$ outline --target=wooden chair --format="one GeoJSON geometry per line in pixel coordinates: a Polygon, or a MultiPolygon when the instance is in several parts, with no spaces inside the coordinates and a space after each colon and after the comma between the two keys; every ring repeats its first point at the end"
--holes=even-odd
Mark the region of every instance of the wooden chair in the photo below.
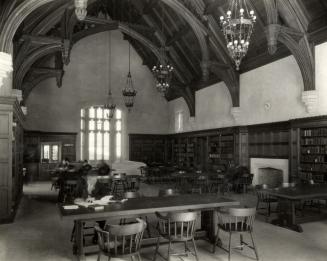
{"type": "Polygon", "coordinates": [[[238,185],[238,189],[240,189],[243,193],[247,193],[248,187],[249,186],[252,184],[253,177],[254,175],[249,173],[245,173],[240,177],[238,185]]]}
{"type": "Polygon", "coordinates": [[[209,181],[210,187],[209,192],[212,193],[219,193],[223,192],[224,194],[225,188],[225,179],[224,174],[222,174],[216,173],[218,174],[214,174],[209,177],[209,181]]]}
{"type": "Polygon", "coordinates": [[[173,196],[178,195],[180,194],[178,190],[169,188],[167,189],[163,189],[159,190],[159,192],[158,196],[161,197],[173,196]]]}
{"type": "Polygon", "coordinates": [[[97,226],[95,228],[97,232],[98,236],[98,242],[99,248],[98,261],[101,259],[101,255],[104,255],[108,257],[108,261],[112,258],[128,258],[130,257],[132,261],[134,261],[134,257],[137,256],[140,261],[142,260],[139,252],[141,247],[141,243],[143,236],[144,231],[146,227],[146,223],[140,219],[135,219],[138,221],[136,223],[124,225],[107,225],[104,230],[97,226]]]}
{"type": "Polygon", "coordinates": [[[259,258],[252,234],[253,230],[253,226],[255,218],[256,210],[255,208],[230,208],[225,212],[218,212],[218,221],[217,234],[215,242],[213,246],[213,253],[215,253],[216,246],[219,241],[219,234],[220,230],[225,231],[223,232],[229,233],[229,240],[228,249],[224,248],[221,244],[219,247],[228,252],[228,260],[232,259],[231,258],[231,251],[232,247],[231,244],[232,234],[240,233],[240,245],[233,248],[238,248],[242,250],[244,247],[248,247],[254,251],[257,261],[259,258]],[[243,240],[243,233],[249,233],[251,237],[252,245],[251,245],[243,240]]]}
{"type": "MultiPolygon", "coordinates": [[[[132,199],[141,197],[142,195],[137,191],[128,191],[124,193],[124,198],[128,199],[132,199]]],[[[137,216],[134,217],[137,218],[143,219],[143,216],[147,225],[146,230],[149,238],[151,238],[150,224],[149,225],[148,219],[146,215],[144,215],[139,217],[137,216]]],[[[127,224],[127,219],[125,218],[120,219],[120,225],[127,224]]]]}
{"type": "Polygon", "coordinates": [[[257,214],[262,214],[266,216],[266,218],[270,217],[270,216],[272,212],[271,207],[272,203],[276,203],[276,205],[278,201],[277,198],[271,196],[264,190],[268,188],[269,187],[265,184],[261,185],[257,185],[255,188],[255,190],[257,197],[257,202],[256,209],[259,210],[263,209],[267,211],[264,213],[257,212],[259,213],[257,214]]]}
{"type": "Polygon", "coordinates": [[[118,197],[122,197],[127,190],[128,192],[128,185],[125,173],[118,173],[113,175],[111,187],[111,192],[114,196],[118,197]]]}
{"type": "Polygon", "coordinates": [[[193,182],[192,189],[191,188],[191,193],[198,193],[200,194],[208,192],[208,177],[205,175],[201,175],[197,177],[196,176],[193,182]]]}
{"type": "Polygon", "coordinates": [[[126,178],[126,180],[129,192],[130,191],[138,191],[140,188],[140,176],[138,175],[128,175],[126,178]]]}
{"type": "Polygon", "coordinates": [[[294,182],[288,183],[290,182],[286,182],[282,183],[282,186],[280,187],[284,188],[295,187],[296,185],[296,183],[294,182]]]}
{"type": "Polygon", "coordinates": [[[77,180],[64,180],[63,183],[63,187],[61,188],[63,191],[63,203],[65,203],[73,201],[75,196],[75,192],[77,185],[77,180]]]}
{"type": "Polygon", "coordinates": [[[155,261],[158,254],[165,259],[166,259],[159,251],[161,237],[169,241],[168,250],[168,260],[170,260],[170,256],[177,256],[188,255],[189,252],[194,255],[197,261],[199,260],[197,254],[197,250],[194,238],[195,226],[197,214],[196,212],[173,213],[169,213],[164,216],[157,212],[156,214],[158,218],[159,226],[158,230],[160,235],[157,240],[157,244],[153,259],[155,261]],[[182,253],[171,253],[171,247],[172,243],[184,243],[184,247],[185,251],[182,253]],[[190,241],[192,241],[194,251],[193,252],[188,248],[187,243],[190,241]]]}

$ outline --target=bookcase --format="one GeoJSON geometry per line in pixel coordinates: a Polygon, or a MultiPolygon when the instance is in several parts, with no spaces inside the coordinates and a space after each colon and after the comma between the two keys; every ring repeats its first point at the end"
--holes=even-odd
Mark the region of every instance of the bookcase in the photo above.
{"type": "Polygon", "coordinates": [[[300,130],[300,178],[307,180],[313,180],[317,183],[322,183],[326,181],[327,173],[327,127],[321,127],[319,128],[305,128],[300,130]]]}
{"type": "Polygon", "coordinates": [[[292,163],[291,167],[293,178],[297,180],[314,180],[315,183],[327,183],[327,116],[318,116],[318,117],[314,117],[302,119],[297,119],[292,121],[292,140],[291,155],[292,163]]]}
{"type": "Polygon", "coordinates": [[[208,153],[209,161],[209,165],[213,166],[214,165],[222,165],[226,166],[235,164],[234,156],[235,148],[234,132],[230,132],[228,133],[219,133],[216,135],[210,135],[209,138],[209,144],[208,153]]]}

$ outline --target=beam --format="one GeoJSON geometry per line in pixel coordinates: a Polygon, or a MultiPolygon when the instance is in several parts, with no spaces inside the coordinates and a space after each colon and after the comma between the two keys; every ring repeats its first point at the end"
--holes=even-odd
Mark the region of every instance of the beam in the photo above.
{"type": "Polygon", "coordinates": [[[296,60],[302,75],[304,86],[304,91],[315,90],[315,62],[314,47],[309,41],[305,28],[306,21],[299,22],[303,14],[298,14],[296,10],[295,11],[287,0],[282,0],[276,4],[275,2],[268,0],[264,0],[264,2],[267,14],[267,20],[268,24],[266,28],[266,34],[268,42],[268,49],[271,55],[277,51],[277,40],[287,47],[293,55],[296,60]],[[292,17],[283,17],[291,27],[282,26],[273,22],[277,21],[278,12],[282,10],[283,11],[283,15],[288,14],[292,17]],[[297,26],[297,30],[293,28],[297,26]],[[283,5],[279,7],[279,9],[278,5],[283,5]]]}
{"type": "Polygon", "coordinates": [[[147,4],[143,7],[142,14],[145,14],[146,15],[150,13],[152,9],[156,7],[159,1],[157,0],[149,0],[147,4]]]}
{"type": "Polygon", "coordinates": [[[226,4],[227,2],[227,0],[212,0],[214,1],[210,1],[210,3],[206,5],[205,9],[203,14],[206,15],[210,15],[211,13],[211,15],[216,11],[219,6],[222,6],[226,4]]]}
{"type": "Polygon", "coordinates": [[[62,79],[64,72],[63,70],[51,68],[32,68],[28,74],[27,75],[22,88],[23,94],[23,105],[25,105],[27,99],[32,90],[41,82],[47,79],[54,78],[56,78],[58,83],[58,79],[62,79]]]}
{"type": "Polygon", "coordinates": [[[172,44],[180,39],[186,35],[190,32],[190,28],[187,23],[183,27],[173,33],[173,35],[166,40],[166,45],[168,46],[172,45],[172,44]]]}

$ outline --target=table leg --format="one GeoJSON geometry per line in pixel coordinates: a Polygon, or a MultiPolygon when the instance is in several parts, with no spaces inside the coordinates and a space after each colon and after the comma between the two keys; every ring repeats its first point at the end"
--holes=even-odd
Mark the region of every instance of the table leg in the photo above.
{"type": "Polygon", "coordinates": [[[291,203],[291,229],[294,230],[298,232],[303,232],[303,230],[301,226],[297,224],[296,223],[296,216],[295,201],[292,200],[291,203]]]}
{"type": "Polygon", "coordinates": [[[279,199],[279,215],[278,219],[272,220],[272,224],[287,228],[293,230],[297,232],[303,232],[303,231],[302,227],[298,224],[296,222],[296,212],[295,205],[296,201],[290,200],[288,201],[279,199]]]}
{"type": "Polygon", "coordinates": [[[81,261],[86,259],[85,258],[83,244],[83,222],[80,220],[76,220],[76,237],[77,255],[77,260],[81,261]]]}

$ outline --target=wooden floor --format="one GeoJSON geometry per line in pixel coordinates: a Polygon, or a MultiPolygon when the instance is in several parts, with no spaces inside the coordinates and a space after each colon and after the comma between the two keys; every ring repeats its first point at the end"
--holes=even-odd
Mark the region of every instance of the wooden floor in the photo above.
{"type": "MultiPolygon", "coordinates": [[[[55,202],[56,198],[56,192],[50,192],[50,183],[38,183],[29,185],[24,188],[25,195],[22,200],[14,224],[0,225],[0,260],[3,261],[54,261],[75,260],[71,250],[70,235],[73,223],[60,220],[55,202]]],[[[298,233],[266,223],[259,218],[255,223],[254,234],[259,252],[260,260],[273,261],[327,261],[327,221],[319,222],[307,223],[303,225],[304,233],[298,233]]],[[[197,240],[200,261],[220,261],[227,260],[227,254],[222,250],[217,248],[216,254],[211,254],[211,245],[202,240],[197,240]]],[[[254,256],[252,252],[247,250],[239,251],[234,250],[231,260],[254,260],[254,256]]],[[[246,195],[239,194],[230,196],[237,199],[250,206],[255,203],[255,196],[250,194],[246,195]]],[[[151,260],[153,252],[153,247],[148,247],[141,250],[143,260],[151,260]]],[[[143,187],[144,194],[149,196],[155,194],[158,189],[150,185],[143,187]]],[[[96,255],[89,255],[86,260],[96,260],[96,255]]],[[[184,248],[178,245],[173,248],[177,251],[184,248]]],[[[166,252],[167,246],[161,246],[162,253],[166,252]]],[[[196,260],[191,256],[183,259],[185,260],[196,260]]],[[[234,244],[238,244],[238,238],[235,236],[234,244]]],[[[228,241],[223,236],[223,243],[228,241]]],[[[175,258],[171,260],[179,260],[181,259],[175,258]]],[[[157,260],[164,260],[158,257],[157,260]]]]}

